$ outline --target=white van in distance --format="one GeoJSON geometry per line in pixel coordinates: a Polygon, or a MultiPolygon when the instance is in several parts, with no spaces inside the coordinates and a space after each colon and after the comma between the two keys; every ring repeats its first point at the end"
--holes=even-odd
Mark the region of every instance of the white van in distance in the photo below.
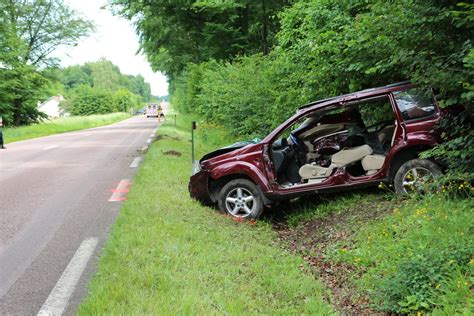
{"type": "Polygon", "coordinates": [[[151,104],[147,104],[146,109],[146,114],[147,118],[150,117],[158,117],[160,111],[160,107],[158,104],[154,103],[149,103],[151,104]]]}

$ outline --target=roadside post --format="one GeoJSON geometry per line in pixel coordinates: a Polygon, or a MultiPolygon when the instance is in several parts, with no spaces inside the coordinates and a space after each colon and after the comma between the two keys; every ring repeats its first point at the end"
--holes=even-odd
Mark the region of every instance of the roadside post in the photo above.
{"type": "Polygon", "coordinates": [[[198,161],[197,163],[195,160],[195,152],[194,135],[194,131],[196,128],[196,123],[194,120],[192,123],[191,137],[192,149],[192,174],[196,173],[198,171],[199,167],[198,161]]]}
{"type": "Polygon", "coordinates": [[[176,126],[176,114],[174,114],[174,126],[176,126]]]}
{"type": "Polygon", "coordinates": [[[0,149],[6,149],[6,147],[4,147],[3,132],[3,120],[1,116],[0,117],[0,149]]]}

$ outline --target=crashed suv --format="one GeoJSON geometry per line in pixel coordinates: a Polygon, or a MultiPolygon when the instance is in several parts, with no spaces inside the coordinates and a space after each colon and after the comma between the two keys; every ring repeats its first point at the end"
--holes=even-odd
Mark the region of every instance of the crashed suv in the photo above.
{"type": "Polygon", "coordinates": [[[241,142],[210,153],[203,157],[190,179],[189,190],[192,197],[207,203],[217,203],[220,210],[234,217],[258,218],[266,207],[275,202],[314,193],[334,191],[365,186],[375,186],[381,183],[392,183],[397,193],[406,194],[421,187],[426,180],[441,175],[441,167],[433,161],[418,158],[419,153],[435,146],[441,140],[432,127],[441,119],[441,112],[431,90],[407,82],[403,82],[310,103],[302,107],[290,118],[259,142],[241,142]]]}

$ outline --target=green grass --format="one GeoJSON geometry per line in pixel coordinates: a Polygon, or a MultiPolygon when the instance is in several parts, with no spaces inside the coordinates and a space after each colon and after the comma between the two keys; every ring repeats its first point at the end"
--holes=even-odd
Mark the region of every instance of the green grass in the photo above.
{"type": "Polygon", "coordinates": [[[354,237],[353,241],[336,245],[327,254],[334,260],[356,265],[362,273],[357,275],[357,283],[361,292],[367,293],[378,309],[400,313],[432,312],[441,315],[470,314],[474,307],[474,303],[470,289],[474,280],[474,241],[471,236],[474,229],[474,204],[472,199],[449,199],[443,194],[432,194],[419,200],[411,199],[402,207],[393,209],[392,213],[382,219],[365,224],[354,237]]]}
{"type": "Polygon", "coordinates": [[[5,144],[23,140],[55,134],[84,129],[111,124],[125,119],[130,117],[130,115],[126,113],[110,113],[112,114],[101,115],[81,116],[77,116],[43,121],[45,122],[14,128],[4,128],[3,133],[5,144]]]}
{"type": "Polygon", "coordinates": [[[323,219],[331,215],[340,215],[351,211],[358,208],[372,209],[372,210],[383,207],[387,207],[388,204],[395,203],[394,195],[374,188],[351,191],[323,194],[315,198],[307,198],[291,205],[285,216],[286,224],[292,228],[308,221],[323,219]]]}
{"type": "MultiPolygon", "coordinates": [[[[98,271],[89,286],[89,294],[79,308],[78,315],[105,314],[139,315],[144,314],[311,314],[321,315],[334,313],[331,307],[323,298],[325,291],[320,283],[312,275],[302,272],[303,260],[285,250],[277,241],[269,223],[239,223],[189,198],[187,187],[191,169],[190,148],[190,117],[181,117],[178,128],[169,121],[159,129],[160,140],[152,145],[133,183],[131,191],[112,230],[98,265],[98,271]],[[164,154],[171,150],[183,153],[180,157],[164,154]]],[[[200,124],[198,128],[198,156],[231,140],[220,129],[200,124]]]]}

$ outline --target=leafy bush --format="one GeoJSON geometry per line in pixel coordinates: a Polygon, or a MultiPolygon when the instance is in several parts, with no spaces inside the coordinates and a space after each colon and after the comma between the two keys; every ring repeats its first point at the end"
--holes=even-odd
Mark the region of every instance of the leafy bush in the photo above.
{"type": "Polygon", "coordinates": [[[281,30],[276,36],[278,44],[269,55],[255,55],[238,58],[228,62],[211,61],[198,64],[189,64],[181,76],[172,81],[172,101],[180,110],[202,114],[205,119],[228,127],[234,135],[263,136],[290,116],[300,106],[311,101],[357,90],[409,79],[438,89],[441,103],[445,105],[470,102],[472,93],[466,91],[472,78],[472,41],[468,34],[472,33],[472,22],[464,17],[470,9],[465,7],[458,7],[450,3],[429,0],[417,1],[333,1],[312,0],[297,2],[280,13],[281,30]]]}
{"type": "Polygon", "coordinates": [[[86,85],[81,85],[73,90],[73,93],[70,97],[70,101],[66,104],[67,109],[72,115],[77,115],[105,114],[115,112],[118,110],[115,102],[113,93],[111,92],[98,90],[86,85]]]}
{"type": "Polygon", "coordinates": [[[130,92],[129,90],[125,89],[118,89],[114,94],[114,100],[116,107],[117,110],[121,112],[127,112],[131,109],[137,109],[141,107],[141,97],[130,92]]]}
{"type": "Polygon", "coordinates": [[[474,180],[474,119],[473,114],[469,112],[469,108],[460,113],[451,113],[445,116],[444,118],[436,128],[442,137],[444,142],[431,150],[422,154],[422,158],[432,158],[442,162],[448,166],[452,176],[468,178],[470,181],[474,180]]]}
{"type": "Polygon", "coordinates": [[[441,193],[418,202],[414,201],[401,209],[395,209],[393,214],[376,223],[370,223],[357,234],[353,243],[338,245],[328,255],[340,260],[359,266],[365,272],[357,282],[360,288],[369,295],[376,308],[386,311],[401,313],[412,313],[418,311],[429,311],[435,309],[439,311],[448,310],[458,313],[468,311],[473,302],[469,300],[469,291],[465,290],[472,284],[474,263],[472,257],[474,253],[474,242],[471,237],[474,227],[473,200],[448,199],[441,193]],[[449,299],[450,296],[457,299],[449,299]]]}

